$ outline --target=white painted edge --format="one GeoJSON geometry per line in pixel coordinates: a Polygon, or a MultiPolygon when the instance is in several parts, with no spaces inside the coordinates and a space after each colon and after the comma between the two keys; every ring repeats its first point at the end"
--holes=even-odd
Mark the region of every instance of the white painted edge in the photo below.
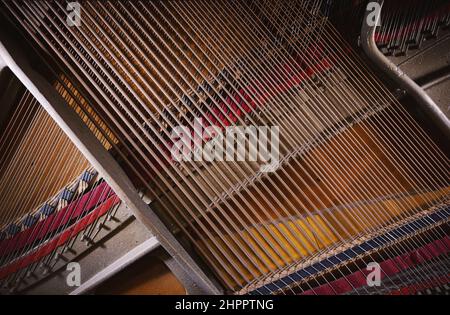
{"type": "Polygon", "coordinates": [[[156,237],[151,237],[128,252],[86,281],[79,287],[68,294],[71,295],[78,295],[83,294],[94,288],[104,281],[108,279],[112,276],[125,268],[137,260],[153,250],[160,245],[160,244],[156,237]]]}

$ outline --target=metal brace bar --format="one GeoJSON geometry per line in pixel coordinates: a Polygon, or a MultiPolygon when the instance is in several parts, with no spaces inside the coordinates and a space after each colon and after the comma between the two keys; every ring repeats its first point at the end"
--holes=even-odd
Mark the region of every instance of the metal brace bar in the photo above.
{"type": "Polygon", "coordinates": [[[411,95],[448,138],[450,138],[450,121],[446,116],[426,92],[397,66],[379,51],[374,38],[376,26],[380,19],[382,5],[383,7],[384,0],[375,0],[380,6],[380,10],[374,14],[376,14],[374,25],[369,25],[368,21],[368,17],[371,12],[367,10],[362,24],[361,35],[361,44],[365,53],[370,59],[377,66],[411,95]]]}
{"type": "Polygon", "coordinates": [[[24,54],[24,49],[20,48],[14,40],[5,32],[0,32],[0,56],[10,69],[39,102],[88,160],[102,175],[107,182],[138,219],[155,235],[161,244],[193,280],[202,291],[208,294],[220,294],[224,291],[217,282],[209,278],[154,212],[141,198],[125,172],[94,136],[88,128],[73,111],[66,105],[64,100],[44,78],[32,68],[24,54]],[[10,53],[14,51],[14,59],[10,53]]]}

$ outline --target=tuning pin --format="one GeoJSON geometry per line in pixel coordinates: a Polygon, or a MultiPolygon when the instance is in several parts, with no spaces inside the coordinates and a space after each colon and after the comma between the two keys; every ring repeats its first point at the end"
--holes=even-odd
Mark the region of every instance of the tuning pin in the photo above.
{"type": "Polygon", "coordinates": [[[94,243],[92,239],[90,238],[85,234],[84,233],[81,239],[82,241],[86,241],[86,245],[92,245],[94,243]]]}
{"type": "Polygon", "coordinates": [[[43,266],[43,270],[42,274],[45,275],[49,274],[50,272],[50,267],[46,265],[43,266]]]}
{"type": "Polygon", "coordinates": [[[53,260],[57,261],[58,260],[61,258],[61,254],[57,252],[54,254],[53,260]]]}

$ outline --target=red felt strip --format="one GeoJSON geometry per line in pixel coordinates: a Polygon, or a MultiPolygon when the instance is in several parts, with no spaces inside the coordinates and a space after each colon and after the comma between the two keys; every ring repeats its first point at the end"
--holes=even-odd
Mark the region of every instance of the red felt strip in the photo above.
{"type": "Polygon", "coordinates": [[[113,193],[110,187],[104,182],[79,198],[73,201],[67,206],[63,208],[41,221],[37,222],[32,226],[18,233],[11,238],[2,240],[0,243],[0,257],[22,248],[33,243],[36,240],[44,238],[47,233],[53,232],[62,226],[66,224],[69,220],[77,218],[87,211],[91,210],[96,205],[104,201],[107,197],[113,193]]]}
{"type": "Polygon", "coordinates": [[[8,265],[4,266],[0,268],[0,280],[15,272],[33,263],[38,261],[49,254],[57,248],[63,245],[74,236],[91,224],[99,217],[107,213],[109,209],[120,202],[120,199],[115,195],[113,195],[90,213],[75,223],[70,227],[37,249],[36,251],[18,259],[8,265]]]}
{"type": "Polygon", "coordinates": [[[448,284],[450,280],[450,274],[448,274],[443,276],[437,277],[433,279],[429,279],[428,281],[415,284],[392,291],[387,294],[391,295],[396,295],[415,294],[420,291],[423,291],[427,289],[446,284],[448,284]]]}
{"type": "MultiPolygon", "coordinates": [[[[382,270],[381,278],[394,275],[401,271],[424,262],[438,256],[448,253],[448,248],[441,243],[450,244],[450,235],[444,238],[433,242],[407,253],[379,263],[382,270]]],[[[323,295],[332,295],[336,293],[330,288],[331,285],[337,294],[342,294],[363,286],[366,285],[366,277],[371,271],[362,268],[361,270],[353,273],[345,277],[340,278],[329,283],[304,292],[301,294],[308,295],[318,294],[323,295]]]]}

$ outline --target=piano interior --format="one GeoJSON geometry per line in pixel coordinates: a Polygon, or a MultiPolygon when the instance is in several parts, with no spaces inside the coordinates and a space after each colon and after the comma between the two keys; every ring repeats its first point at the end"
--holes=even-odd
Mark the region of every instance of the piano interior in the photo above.
{"type": "Polygon", "coordinates": [[[0,100],[0,294],[234,294],[253,295],[418,294],[443,294],[449,291],[449,221],[450,215],[449,134],[450,1],[419,1],[358,1],[293,0],[91,1],[10,1],[0,2],[0,100]],[[82,281],[74,286],[65,281],[74,266],[81,268],[82,281]],[[368,280],[373,263],[380,268],[381,283],[374,285],[368,280]]]}

